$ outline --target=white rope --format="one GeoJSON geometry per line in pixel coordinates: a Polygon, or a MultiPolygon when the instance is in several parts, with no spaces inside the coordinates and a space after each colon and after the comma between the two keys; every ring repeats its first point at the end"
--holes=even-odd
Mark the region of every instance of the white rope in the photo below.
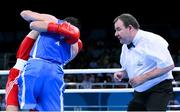
{"type": "Polygon", "coordinates": [[[5,94],[5,89],[1,89],[0,92],[0,94],[5,94]]]}
{"type": "MultiPolygon", "coordinates": [[[[83,74],[87,73],[85,74],[99,73],[113,73],[117,71],[120,71],[122,69],[116,68],[109,69],[105,69],[101,68],[103,69],[64,69],[64,73],[67,74],[83,74]]],[[[0,70],[0,75],[7,75],[9,72],[9,70],[0,70]]]]}
{"type": "MultiPolygon", "coordinates": [[[[109,68],[111,69],[105,68],[101,68],[103,69],[65,69],[64,72],[66,74],[88,74],[97,73],[95,74],[100,73],[113,73],[119,71],[121,71],[121,69],[117,68],[109,68]]],[[[9,72],[9,70],[0,70],[0,75],[7,75],[9,72]]],[[[175,67],[173,70],[174,72],[179,71],[180,71],[180,67],[175,67]]]]}
{"type": "MultiPolygon", "coordinates": [[[[135,90],[131,88],[121,88],[119,89],[65,89],[65,93],[127,93],[132,92],[135,90]]],[[[173,90],[175,92],[180,92],[180,87],[174,87],[173,90]]],[[[5,94],[5,90],[0,90],[0,94],[5,94]]]]}
{"type": "Polygon", "coordinates": [[[127,93],[132,92],[135,90],[131,88],[121,88],[119,89],[65,89],[65,93],[115,93],[122,92],[120,93],[124,92],[123,93],[129,92],[127,93]]]}
{"type": "Polygon", "coordinates": [[[0,75],[8,75],[9,71],[10,70],[0,70],[0,75]]]}
{"type": "MultiPolygon", "coordinates": [[[[67,89],[66,88],[65,93],[102,93],[117,92],[133,92],[133,89],[131,88],[122,88],[124,89],[120,88],[122,89],[67,89]]],[[[118,71],[122,70],[118,68],[112,68],[110,69],[66,69],[64,70],[65,74],[83,74],[87,73],[85,74],[100,73],[113,73],[117,71],[118,71]]],[[[0,70],[0,75],[7,75],[9,72],[9,70],[0,70]]],[[[175,71],[180,71],[180,67],[176,67],[172,70],[175,71]]],[[[175,90],[173,91],[180,91],[180,88],[176,87],[172,88],[175,90]]],[[[5,90],[0,89],[0,94],[5,94],[5,90]]]]}

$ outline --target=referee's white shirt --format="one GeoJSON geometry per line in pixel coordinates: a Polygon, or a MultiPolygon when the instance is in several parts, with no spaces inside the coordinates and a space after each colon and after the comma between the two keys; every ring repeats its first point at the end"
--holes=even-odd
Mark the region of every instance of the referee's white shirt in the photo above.
{"type": "MultiPolygon", "coordinates": [[[[141,30],[138,30],[138,31],[132,42],[136,46],[129,49],[128,49],[126,44],[125,43],[122,47],[122,50],[120,58],[120,62],[123,70],[127,70],[126,71],[128,74],[129,79],[139,75],[143,75],[147,72],[148,72],[157,67],[159,68],[163,68],[171,65],[174,64],[173,60],[168,49],[168,45],[167,41],[160,36],[156,34],[149,32],[141,30]]],[[[169,79],[173,79],[172,72],[173,71],[169,71],[168,73],[163,74],[156,78],[150,80],[134,88],[136,91],[141,92],[142,92],[150,88],[155,85],[156,85],[164,80],[169,79]]]]}

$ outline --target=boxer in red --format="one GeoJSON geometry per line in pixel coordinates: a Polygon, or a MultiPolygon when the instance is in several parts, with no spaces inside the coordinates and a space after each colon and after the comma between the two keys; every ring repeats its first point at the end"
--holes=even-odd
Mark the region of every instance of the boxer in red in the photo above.
{"type": "Polygon", "coordinates": [[[34,45],[34,43],[39,33],[36,31],[32,30],[24,39],[21,43],[17,53],[16,56],[17,60],[15,66],[11,68],[8,76],[8,80],[6,84],[6,110],[9,111],[18,111],[18,105],[19,107],[18,98],[18,89],[17,80],[16,80],[19,74],[23,68],[26,63],[26,61],[29,57],[29,54],[33,45],[34,45]]]}

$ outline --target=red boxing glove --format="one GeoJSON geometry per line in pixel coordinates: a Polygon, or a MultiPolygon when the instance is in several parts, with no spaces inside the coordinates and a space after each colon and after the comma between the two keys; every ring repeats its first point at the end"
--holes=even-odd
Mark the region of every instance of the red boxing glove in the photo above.
{"type": "Polygon", "coordinates": [[[83,46],[83,44],[81,40],[79,38],[78,40],[78,52],[80,52],[82,50],[83,46]]]}
{"type": "Polygon", "coordinates": [[[64,22],[60,24],[54,23],[49,23],[48,26],[47,31],[49,32],[56,33],[60,34],[65,37],[65,41],[70,44],[73,44],[77,42],[80,36],[80,33],[78,28],[74,26],[67,22],[64,22]]]}
{"type": "Polygon", "coordinates": [[[34,45],[35,40],[26,36],[23,41],[22,41],[17,53],[16,58],[21,58],[19,59],[27,60],[29,57],[29,55],[33,45],[34,45]]]}

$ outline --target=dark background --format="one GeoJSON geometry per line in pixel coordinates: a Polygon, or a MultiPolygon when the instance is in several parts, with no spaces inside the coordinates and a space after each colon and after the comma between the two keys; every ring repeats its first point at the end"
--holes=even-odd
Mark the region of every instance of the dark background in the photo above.
{"type": "Polygon", "coordinates": [[[111,0],[107,1],[103,0],[68,0],[65,1],[61,0],[19,0],[14,2],[10,1],[5,1],[7,2],[0,4],[4,7],[1,7],[1,23],[0,30],[3,31],[8,31],[23,30],[26,28],[27,24],[23,21],[19,15],[20,12],[25,9],[28,9],[42,13],[48,13],[54,15],[59,18],[63,18],[67,16],[73,16],[77,17],[81,20],[82,24],[85,29],[90,29],[98,27],[104,27],[111,28],[113,24],[112,23],[112,22],[114,18],[122,13],[130,13],[134,15],[138,20],[141,25],[146,24],[146,25],[151,24],[168,24],[176,26],[179,25],[180,15],[179,11],[180,11],[179,7],[175,5],[179,4],[174,1],[170,2],[162,1],[164,2],[158,1],[141,1],[141,2],[137,0],[136,1],[132,0],[127,1],[121,0],[111,0]]]}
{"type": "Polygon", "coordinates": [[[95,44],[98,40],[104,42],[105,47],[97,47],[101,49],[105,49],[108,47],[113,49],[115,45],[119,50],[121,45],[120,45],[118,40],[114,36],[113,19],[123,13],[130,13],[136,17],[143,30],[151,31],[160,35],[164,37],[168,41],[170,45],[169,47],[172,54],[179,55],[178,53],[180,48],[180,22],[179,24],[180,16],[180,12],[179,14],[180,9],[178,5],[180,3],[173,1],[160,1],[146,0],[142,1],[138,0],[81,0],[65,0],[67,1],[59,0],[22,0],[12,1],[8,0],[1,4],[0,13],[1,14],[0,21],[0,30],[1,34],[0,43],[0,53],[5,53],[10,52],[15,54],[20,43],[26,34],[30,31],[28,23],[22,19],[19,15],[21,11],[26,9],[39,12],[40,13],[48,13],[53,15],[60,19],[62,19],[68,16],[74,16],[78,18],[81,22],[82,29],[81,30],[81,38],[84,44],[85,48],[91,47],[96,50],[95,44]]]}

